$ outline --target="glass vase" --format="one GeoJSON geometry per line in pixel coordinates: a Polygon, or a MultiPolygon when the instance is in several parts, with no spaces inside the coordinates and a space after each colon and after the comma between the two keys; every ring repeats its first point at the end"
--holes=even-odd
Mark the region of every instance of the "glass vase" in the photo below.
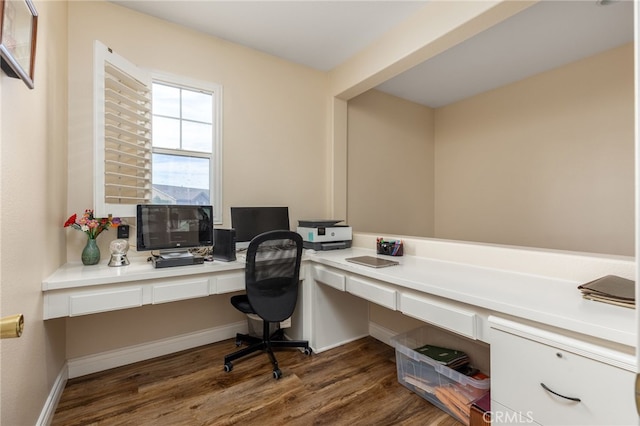
{"type": "Polygon", "coordinates": [[[81,258],[84,265],[94,265],[100,262],[100,251],[96,241],[96,239],[89,238],[82,252],[81,258]]]}

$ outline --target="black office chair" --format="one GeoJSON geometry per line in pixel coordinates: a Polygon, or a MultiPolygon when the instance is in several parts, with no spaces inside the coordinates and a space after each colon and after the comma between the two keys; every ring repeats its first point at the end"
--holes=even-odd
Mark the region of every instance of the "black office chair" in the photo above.
{"type": "Polygon", "coordinates": [[[294,347],[303,348],[306,355],[311,355],[311,350],[307,341],[285,340],[281,328],[271,334],[271,324],[286,320],[293,314],[298,298],[299,278],[303,241],[300,235],[292,231],[278,230],[263,233],[257,236],[251,241],[246,253],[245,280],[246,294],[233,296],[230,301],[235,308],[246,314],[257,314],[263,321],[263,334],[261,338],[238,333],[236,337],[236,346],[240,346],[243,342],[248,342],[249,346],[226,356],[224,360],[224,370],[229,373],[233,368],[232,361],[257,351],[265,351],[269,356],[273,366],[273,375],[276,380],[283,376],[272,349],[276,347],[294,347]]]}

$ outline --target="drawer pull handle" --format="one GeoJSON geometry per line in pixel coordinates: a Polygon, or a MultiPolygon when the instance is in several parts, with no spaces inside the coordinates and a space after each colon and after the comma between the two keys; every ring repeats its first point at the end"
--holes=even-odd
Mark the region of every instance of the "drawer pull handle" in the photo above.
{"type": "Polygon", "coordinates": [[[540,383],[541,387],[545,390],[559,397],[576,402],[581,402],[581,399],[579,398],[573,397],[569,397],[558,393],[552,390],[543,383],[540,383]]]}

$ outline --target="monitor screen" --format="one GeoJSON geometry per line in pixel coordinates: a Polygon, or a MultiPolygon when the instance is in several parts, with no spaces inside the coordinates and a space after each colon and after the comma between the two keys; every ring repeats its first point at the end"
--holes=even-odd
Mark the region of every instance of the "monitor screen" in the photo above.
{"type": "Polygon", "coordinates": [[[146,204],[137,206],[136,224],[137,246],[137,251],[154,250],[159,250],[165,253],[171,252],[176,253],[185,252],[187,248],[213,246],[213,207],[209,205],[166,205],[146,204]]]}
{"type": "Polygon", "coordinates": [[[256,236],[264,232],[275,230],[290,230],[289,222],[288,207],[231,207],[231,222],[236,234],[236,247],[239,249],[244,249],[248,247],[250,241],[256,236]]]}

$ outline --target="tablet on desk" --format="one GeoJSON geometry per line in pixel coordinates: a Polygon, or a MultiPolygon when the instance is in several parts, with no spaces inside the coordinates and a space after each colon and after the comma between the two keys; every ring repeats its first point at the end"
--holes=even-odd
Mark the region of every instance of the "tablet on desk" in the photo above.
{"type": "Polygon", "coordinates": [[[377,257],[369,256],[358,256],[360,257],[345,258],[346,261],[366,266],[375,268],[379,268],[391,266],[400,264],[398,263],[400,262],[387,259],[377,257]]]}

